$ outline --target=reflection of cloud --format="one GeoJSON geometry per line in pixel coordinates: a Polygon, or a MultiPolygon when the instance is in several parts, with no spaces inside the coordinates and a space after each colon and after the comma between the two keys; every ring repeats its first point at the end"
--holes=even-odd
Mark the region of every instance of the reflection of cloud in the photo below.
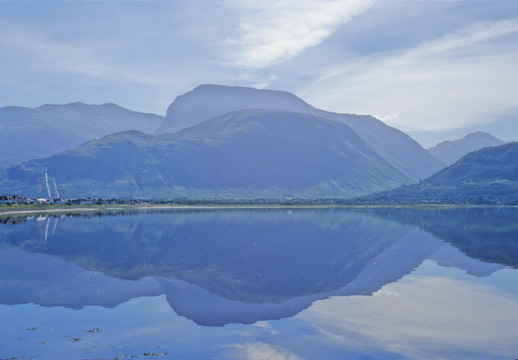
{"type": "Polygon", "coordinates": [[[385,288],[383,288],[373,294],[373,296],[389,296],[398,297],[400,296],[399,292],[390,290],[385,288]]]}
{"type": "Polygon", "coordinates": [[[257,322],[253,324],[253,326],[261,328],[267,329],[271,328],[271,324],[269,322],[265,321],[257,321],[257,322]]]}
{"type": "Polygon", "coordinates": [[[301,359],[301,357],[296,355],[288,350],[281,347],[277,346],[270,345],[262,342],[248,342],[250,343],[237,344],[229,346],[237,351],[236,357],[244,359],[269,359],[267,360],[276,359],[301,359]]]}
{"type": "MultiPolygon", "coordinates": [[[[518,19],[478,23],[408,49],[370,55],[329,70],[313,84],[312,89],[302,91],[298,93],[313,105],[319,107],[327,107],[340,112],[379,114],[386,119],[389,124],[408,131],[427,130],[439,131],[463,127],[471,124],[480,114],[503,109],[516,104],[516,97],[518,74],[515,69],[518,62],[518,47],[514,46],[518,35],[518,19]]],[[[478,121],[494,121],[490,117],[478,121]]]]}
{"type": "Polygon", "coordinates": [[[350,1],[308,2],[294,2],[290,1],[280,2],[250,2],[244,6],[248,11],[240,23],[240,34],[234,44],[239,49],[234,55],[234,65],[250,68],[263,68],[295,56],[310,47],[316,46],[332,34],[339,25],[348,21],[355,15],[366,10],[371,5],[371,1],[350,0],[350,1]]]}
{"type": "Polygon", "coordinates": [[[399,294],[399,296],[348,297],[334,298],[318,302],[299,316],[312,323],[326,341],[334,341],[352,347],[364,348],[367,342],[372,349],[382,350],[412,358],[425,358],[450,357],[469,352],[484,354],[489,358],[496,355],[510,358],[517,355],[512,353],[518,334],[518,301],[487,286],[476,285],[445,278],[424,278],[416,276],[407,276],[404,281],[385,286],[378,294],[399,294]]]}

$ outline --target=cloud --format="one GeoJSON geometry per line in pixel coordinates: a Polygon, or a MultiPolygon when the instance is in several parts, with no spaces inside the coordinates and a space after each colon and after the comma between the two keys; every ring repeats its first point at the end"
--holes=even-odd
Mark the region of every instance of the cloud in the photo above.
{"type": "Polygon", "coordinates": [[[0,47],[4,49],[3,53],[5,54],[3,61],[5,62],[12,57],[16,57],[15,61],[20,61],[23,65],[32,64],[32,66],[44,67],[47,69],[52,68],[56,70],[68,70],[90,75],[98,73],[96,62],[89,51],[76,45],[60,43],[48,36],[40,29],[29,26],[22,26],[4,20],[0,25],[0,29],[3,29],[0,36],[0,47]]]}
{"type": "Polygon", "coordinates": [[[245,14],[239,23],[239,33],[236,39],[229,40],[228,44],[238,49],[232,54],[231,64],[240,67],[256,69],[264,68],[291,58],[299,54],[308,48],[319,44],[335,32],[340,25],[350,20],[356,15],[368,9],[372,5],[371,1],[359,0],[344,1],[264,1],[251,2],[244,5],[245,14]]]}
{"type": "Polygon", "coordinates": [[[15,62],[19,68],[22,64],[27,69],[52,73],[72,73],[89,77],[102,78],[116,78],[138,83],[155,83],[154,79],[124,69],[123,65],[110,63],[108,58],[103,56],[103,52],[112,47],[113,43],[99,43],[95,46],[89,45],[81,46],[75,43],[57,40],[53,35],[39,28],[26,25],[19,25],[5,21],[0,24],[0,29],[9,29],[0,35],[0,47],[5,49],[4,63],[15,62]]]}
{"type": "Polygon", "coordinates": [[[310,86],[298,93],[313,105],[328,108],[334,111],[377,115],[386,120],[388,124],[406,131],[440,131],[470,126],[477,122],[491,122],[492,118],[479,116],[515,106],[517,102],[515,94],[518,90],[518,74],[515,69],[518,62],[518,49],[515,45],[518,37],[518,18],[492,22],[480,22],[430,41],[424,42],[410,49],[369,55],[350,61],[347,65],[328,70],[310,86]]]}
{"type": "Polygon", "coordinates": [[[301,357],[282,347],[276,346],[261,342],[249,342],[240,344],[230,345],[227,347],[234,348],[237,352],[237,358],[248,359],[301,359],[301,357]]]}
{"type": "Polygon", "coordinates": [[[404,63],[413,61],[444,53],[472,45],[477,43],[506,35],[511,33],[518,32],[518,18],[511,20],[503,20],[495,22],[483,22],[472,25],[453,33],[447,34],[441,38],[433,41],[426,42],[396,58],[395,60],[404,63]]]}

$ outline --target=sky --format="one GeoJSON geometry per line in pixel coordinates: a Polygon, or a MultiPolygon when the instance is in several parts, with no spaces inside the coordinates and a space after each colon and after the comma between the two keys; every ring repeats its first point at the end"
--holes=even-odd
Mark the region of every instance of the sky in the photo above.
{"type": "Polygon", "coordinates": [[[201,84],[218,84],[290,91],[316,107],[335,112],[373,115],[386,123],[407,133],[427,148],[441,141],[458,139],[473,131],[485,131],[506,141],[518,140],[518,1],[470,0],[444,1],[350,0],[208,1],[10,1],[0,0],[0,107],[11,106],[35,107],[46,104],[63,104],[79,101],[90,104],[114,103],[132,110],[165,115],[167,108],[174,99],[201,84]]]}

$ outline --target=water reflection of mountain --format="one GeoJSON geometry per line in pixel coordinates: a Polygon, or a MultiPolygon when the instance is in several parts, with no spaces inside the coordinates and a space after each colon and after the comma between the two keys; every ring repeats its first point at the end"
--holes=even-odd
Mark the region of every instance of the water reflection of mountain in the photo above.
{"type": "MultiPolygon", "coordinates": [[[[88,305],[114,306],[135,297],[165,294],[170,305],[177,313],[204,325],[222,325],[233,322],[246,323],[292,316],[311,305],[314,301],[336,295],[370,295],[386,284],[397,280],[429,258],[449,266],[456,266],[478,276],[488,275],[501,266],[470,258],[430,233],[435,234],[462,249],[468,236],[456,237],[457,243],[440,232],[462,216],[449,212],[378,210],[367,211],[335,210],[255,210],[186,211],[136,214],[126,216],[54,217],[31,219],[17,226],[0,225],[2,266],[0,303],[13,304],[33,302],[46,306],[63,306],[78,308],[88,305]]],[[[517,210],[499,218],[496,225],[488,224],[484,239],[496,249],[503,229],[513,229],[517,210]]],[[[490,221],[490,215],[484,215],[479,221],[490,221]]],[[[467,225],[474,214],[467,212],[467,225]]]]}
{"type": "Polygon", "coordinates": [[[368,213],[389,220],[397,221],[403,224],[419,227],[451,244],[470,257],[487,262],[501,264],[518,269],[518,207],[467,207],[465,208],[455,208],[443,209],[435,208],[418,210],[409,208],[377,209],[368,213]]]}

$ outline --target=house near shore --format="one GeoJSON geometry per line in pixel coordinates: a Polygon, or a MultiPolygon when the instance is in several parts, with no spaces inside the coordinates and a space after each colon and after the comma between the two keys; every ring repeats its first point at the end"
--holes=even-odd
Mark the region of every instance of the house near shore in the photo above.
{"type": "Polygon", "coordinates": [[[28,203],[29,199],[22,195],[1,195],[0,198],[0,204],[15,204],[28,203]]]}

